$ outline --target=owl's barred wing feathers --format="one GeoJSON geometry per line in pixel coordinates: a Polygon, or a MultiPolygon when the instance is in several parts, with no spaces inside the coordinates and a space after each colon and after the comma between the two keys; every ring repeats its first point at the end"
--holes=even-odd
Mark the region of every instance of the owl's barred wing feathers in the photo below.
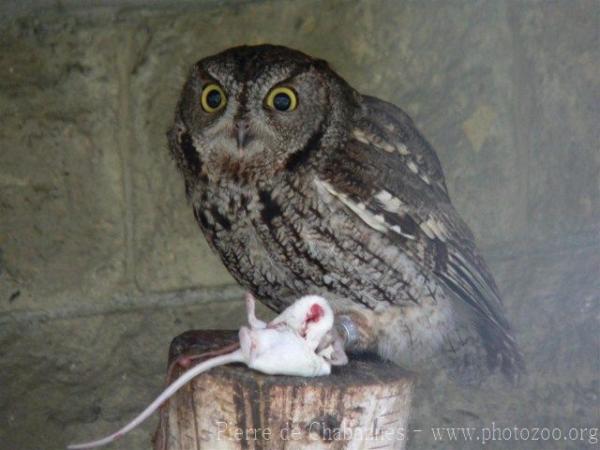
{"type": "Polygon", "coordinates": [[[465,310],[474,324],[486,348],[488,365],[493,369],[497,367],[510,376],[516,375],[523,370],[523,362],[510,331],[510,327],[502,312],[502,303],[493,279],[476,248],[472,233],[459,216],[450,202],[441,165],[434,151],[416,129],[411,119],[395,106],[372,97],[363,97],[362,114],[357,120],[347,143],[329,155],[331,163],[324,165],[319,183],[350,212],[376,231],[386,235],[391,244],[400,246],[405,254],[418,266],[432,273],[461,310],[465,310]]]}
{"type": "Polygon", "coordinates": [[[520,370],[522,363],[511,334],[493,278],[475,246],[473,236],[451,204],[440,161],[406,114],[391,104],[358,93],[323,61],[281,46],[261,45],[231,48],[196,62],[183,88],[169,140],[172,154],[185,180],[186,191],[202,231],[233,276],[273,309],[284,309],[288,300],[311,291],[330,296],[339,312],[357,312],[366,322],[358,348],[370,349],[402,366],[418,370],[423,362],[441,363],[460,378],[485,374],[485,366],[499,368],[509,375],[520,370]]]}

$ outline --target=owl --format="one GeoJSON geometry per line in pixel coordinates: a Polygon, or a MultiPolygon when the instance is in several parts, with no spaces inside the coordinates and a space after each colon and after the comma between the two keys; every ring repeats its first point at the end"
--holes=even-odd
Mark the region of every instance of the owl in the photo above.
{"type": "Polygon", "coordinates": [[[393,104],[357,92],[324,61],[282,46],[262,45],[235,47],[196,62],[184,85],[168,135],[170,151],[184,179],[185,190],[200,229],[233,277],[272,310],[281,311],[301,295],[318,294],[328,298],[343,326],[351,350],[372,352],[414,371],[443,368],[460,380],[473,381],[493,372],[502,372],[512,379],[523,370],[523,362],[506,319],[496,284],[477,248],[471,231],[451,204],[439,158],[407,114],[393,104]]]}

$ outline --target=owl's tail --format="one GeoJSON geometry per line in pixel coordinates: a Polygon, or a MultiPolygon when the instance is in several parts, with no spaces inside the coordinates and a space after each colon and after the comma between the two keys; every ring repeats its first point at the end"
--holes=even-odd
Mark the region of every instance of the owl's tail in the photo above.
{"type": "Polygon", "coordinates": [[[484,317],[479,319],[476,327],[481,338],[486,351],[486,360],[489,370],[493,372],[500,371],[512,384],[517,384],[524,374],[526,369],[523,357],[512,334],[511,330],[500,325],[484,317]]]}
{"type": "Polygon", "coordinates": [[[506,320],[499,320],[479,309],[473,308],[466,302],[455,302],[453,311],[454,321],[454,329],[447,337],[446,344],[442,350],[446,361],[441,363],[447,366],[450,376],[461,384],[472,385],[480,384],[483,380],[493,374],[500,373],[512,384],[517,384],[524,374],[526,369],[525,364],[509,325],[506,320]]]}

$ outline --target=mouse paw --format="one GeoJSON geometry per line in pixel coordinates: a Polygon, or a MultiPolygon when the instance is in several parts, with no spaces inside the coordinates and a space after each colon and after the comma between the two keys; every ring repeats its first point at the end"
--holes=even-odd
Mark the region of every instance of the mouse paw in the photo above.
{"type": "Polygon", "coordinates": [[[247,319],[251,329],[262,329],[267,327],[267,323],[257,318],[255,314],[255,307],[256,301],[253,295],[248,291],[245,296],[245,300],[247,313],[247,319]]]}

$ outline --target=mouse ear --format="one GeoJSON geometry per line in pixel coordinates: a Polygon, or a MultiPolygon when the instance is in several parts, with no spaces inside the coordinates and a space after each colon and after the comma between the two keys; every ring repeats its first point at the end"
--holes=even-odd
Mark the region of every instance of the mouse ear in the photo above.
{"type": "Polygon", "coordinates": [[[326,313],[324,309],[321,305],[317,303],[313,303],[310,307],[305,319],[306,322],[318,322],[326,313]]]}

